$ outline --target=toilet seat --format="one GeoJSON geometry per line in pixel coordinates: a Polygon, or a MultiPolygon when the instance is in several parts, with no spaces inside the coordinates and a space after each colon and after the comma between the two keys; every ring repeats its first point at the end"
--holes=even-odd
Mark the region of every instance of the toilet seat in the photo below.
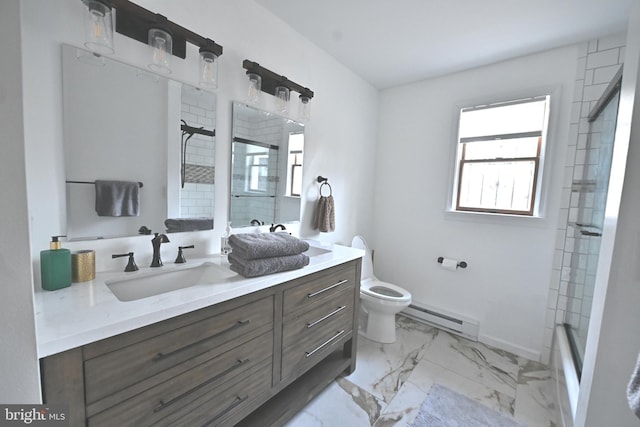
{"type": "Polygon", "coordinates": [[[390,302],[395,302],[402,303],[411,301],[411,295],[404,289],[396,285],[375,279],[368,278],[362,280],[360,291],[363,294],[376,298],[390,302]]]}

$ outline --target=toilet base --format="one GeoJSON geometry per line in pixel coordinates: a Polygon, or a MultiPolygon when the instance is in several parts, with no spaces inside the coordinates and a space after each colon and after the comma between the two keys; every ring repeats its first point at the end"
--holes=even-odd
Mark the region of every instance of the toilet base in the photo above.
{"type": "Polygon", "coordinates": [[[369,312],[366,316],[366,320],[364,323],[364,328],[359,329],[359,334],[372,341],[387,344],[392,343],[396,341],[396,335],[395,314],[379,313],[369,311],[369,312]]]}

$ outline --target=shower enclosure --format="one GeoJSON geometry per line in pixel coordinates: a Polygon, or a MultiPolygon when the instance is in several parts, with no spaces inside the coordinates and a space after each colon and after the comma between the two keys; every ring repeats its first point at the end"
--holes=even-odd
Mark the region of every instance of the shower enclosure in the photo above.
{"type": "Polygon", "coordinates": [[[602,96],[592,108],[588,118],[589,128],[583,151],[579,147],[572,187],[568,225],[565,240],[565,267],[563,274],[567,275],[567,304],[564,322],[578,377],[580,378],[585,349],[593,299],[596,273],[600,249],[602,228],[604,223],[604,214],[608,188],[619,100],[622,69],[620,69],[602,96]]]}

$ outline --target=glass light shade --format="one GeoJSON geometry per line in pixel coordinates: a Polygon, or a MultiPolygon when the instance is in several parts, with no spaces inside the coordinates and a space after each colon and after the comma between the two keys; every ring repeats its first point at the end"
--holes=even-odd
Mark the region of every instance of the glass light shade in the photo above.
{"type": "Polygon", "coordinates": [[[84,46],[96,53],[102,55],[109,55],[114,53],[113,42],[114,22],[114,18],[112,9],[103,3],[97,0],[84,0],[84,3],[87,8],[85,14],[85,39],[84,46]]]}
{"type": "Polygon", "coordinates": [[[277,86],[274,93],[276,102],[276,110],[281,113],[288,113],[289,109],[290,91],[288,87],[284,86],[277,86]]]}
{"type": "Polygon", "coordinates": [[[310,101],[310,97],[303,95],[299,95],[298,114],[298,121],[310,121],[310,108],[311,110],[310,101]]]}
{"type": "Polygon", "coordinates": [[[218,57],[212,52],[201,50],[200,53],[199,80],[199,85],[203,87],[213,89],[217,88],[218,80],[218,57]]]}
{"type": "Polygon", "coordinates": [[[151,70],[165,74],[171,74],[172,38],[172,36],[166,31],[159,29],[150,29],[148,35],[148,41],[151,51],[151,61],[148,66],[151,70]]]}
{"type": "Polygon", "coordinates": [[[249,85],[247,97],[248,102],[253,103],[258,103],[260,99],[261,89],[262,80],[260,75],[253,73],[247,73],[249,81],[249,85]]]}

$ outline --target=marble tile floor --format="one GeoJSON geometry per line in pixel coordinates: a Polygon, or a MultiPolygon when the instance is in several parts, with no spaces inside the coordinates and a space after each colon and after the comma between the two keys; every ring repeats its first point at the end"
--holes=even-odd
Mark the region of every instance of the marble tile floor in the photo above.
{"type": "Polygon", "coordinates": [[[556,427],[555,387],[549,370],[546,366],[482,344],[468,340],[399,315],[397,319],[397,341],[392,344],[381,344],[359,337],[356,371],[348,376],[337,379],[290,421],[285,427],[392,427],[410,426],[417,414],[432,385],[438,383],[511,417],[524,426],[535,427],[556,427]]]}

